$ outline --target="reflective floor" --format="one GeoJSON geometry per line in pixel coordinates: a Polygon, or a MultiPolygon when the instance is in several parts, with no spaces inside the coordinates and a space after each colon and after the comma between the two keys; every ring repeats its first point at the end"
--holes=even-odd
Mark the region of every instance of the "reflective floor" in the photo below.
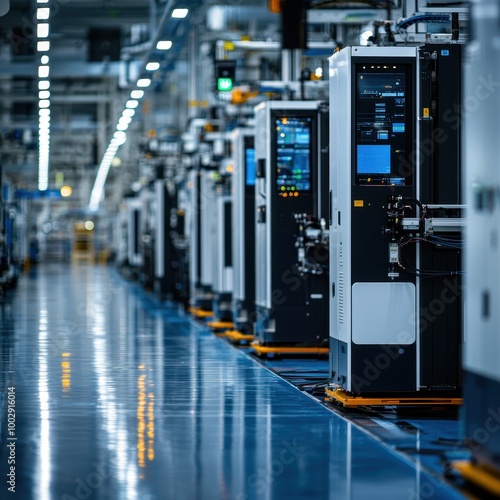
{"type": "Polygon", "coordinates": [[[464,498],[458,493],[342,417],[324,407],[244,354],[178,313],[175,308],[162,305],[105,267],[53,265],[38,268],[31,277],[23,276],[12,299],[0,305],[2,398],[0,420],[3,445],[0,460],[0,497],[45,500],[102,499],[125,500],[167,499],[184,500],[225,499],[229,500],[266,499],[369,499],[464,498]],[[14,466],[14,479],[6,475],[14,466]],[[8,496],[13,481],[15,494],[8,496]]]}

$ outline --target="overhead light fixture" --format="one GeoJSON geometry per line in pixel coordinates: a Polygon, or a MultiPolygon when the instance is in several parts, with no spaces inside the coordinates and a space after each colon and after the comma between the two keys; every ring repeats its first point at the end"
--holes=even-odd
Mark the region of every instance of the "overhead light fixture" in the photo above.
{"type": "Polygon", "coordinates": [[[132,118],[127,116],[122,116],[119,120],[118,124],[130,124],[132,120],[132,118]]]}
{"type": "Polygon", "coordinates": [[[127,108],[122,112],[122,116],[125,116],[130,117],[134,116],[135,112],[135,110],[131,108],[127,108]]]}
{"type": "Polygon", "coordinates": [[[173,42],[164,40],[165,41],[158,41],[156,48],[159,50],[168,50],[172,47],[172,43],[173,42]]]}
{"type": "Polygon", "coordinates": [[[45,65],[41,65],[43,66],[39,66],[38,71],[38,77],[41,78],[47,78],[49,75],[49,66],[45,65]]]}
{"type": "Polygon", "coordinates": [[[146,66],[145,70],[146,69],[148,71],[155,71],[159,69],[160,65],[160,63],[158,62],[149,62],[146,66]]]}
{"type": "Polygon", "coordinates": [[[40,109],[39,112],[39,116],[50,116],[50,109],[40,109]]]}
{"type": "Polygon", "coordinates": [[[141,99],[144,95],[144,91],[142,90],[134,90],[133,92],[132,90],[130,97],[133,99],[141,99]]]}
{"type": "Polygon", "coordinates": [[[116,128],[119,131],[126,131],[128,128],[129,124],[124,122],[120,123],[119,123],[116,128]]]}
{"type": "Polygon", "coordinates": [[[49,24],[47,23],[39,23],[37,26],[37,37],[40,38],[47,38],[49,33],[49,24]]]}
{"type": "Polygon", "coordinates": [[[44,52],[49,51],[50,47],[50,41],[45,41],[38,41],[37,44],[37,51],[42,52],[44,52]]]}
{"type": "Polygon", "coordinates": [[[44,108],[49,108],[50,106],[50,100],[48,99],[42,99],[40,100],[39,101],[39,108],[43,109],[44,108]]]}
{"type": "Polygon", "coordinates": [[[50,81],[46,80],[41,80],[38,82],[38,86],[39,90],[46,90],[50,88],[50,81]]]}
{"type": "Polygon", "coordinates": [[[148,87],[151,83],[151,79],[147,78],[142,78],[137,81],[137,86],[140,87],[148,87]]]}
{"type": "Polygon", "coordinates": [[[50,13],[50,8],[38,8],[37,11],[36,15],[37,19],[41,20],[42,19],[49,19],[50,13]]]}
{"type": "Polygon", "coordinates": [[[126,103],[126,107],[132,109],[137,108],[137,107],[139,103],[137,100],[128,100],[126,103]]]}
{"type": "Polygon", "coordinates": [[[41,90],[43,91],[39,91],[39,99],[49,99],[50,95],[50,91],[46,90],[41,90]]]}
{"type": "Polygon", "coordinates": [[[172,11],[172,18],[174,18],[181,19],[186,17],[188,13],[188,9],[186,8],[177,8],[172,11]]]}
{"type": "Polygon", "coordinates": [[[48,3],[49,0],[37,0],[38,5],[39,4],[43,4],[48,3]]]}
{"type": "Polygon", "coordinates": [[[72,188],[69,186],[65,185],[60,188],[61,195],[64,197],[68,197],[71,196],[72,192],[72,188]]]}
{"type": "Polygon", "coordinates": [[[49,62],[49,57],[48,55],[45,55],[41,56],[41,57],[40,61],[42,65],[47,65],[49,62]]]}

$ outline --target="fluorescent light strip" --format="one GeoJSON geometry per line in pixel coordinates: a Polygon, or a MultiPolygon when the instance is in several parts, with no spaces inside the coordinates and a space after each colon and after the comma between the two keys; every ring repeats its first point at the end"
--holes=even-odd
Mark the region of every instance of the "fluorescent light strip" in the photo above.
{"type": "Polygon", "coordinates": [[[130,96],[132,100],[133,99],[141,99],[144,95],[144,91],[142,90],[135,90],[133,91],[132,91],[130,96]]]}
{"type": "Polygon", "coordinates": [[[151,79],[147,78],[142,78],[137,81],[137,87],[148,87],[151,83],[151,79]]]}
{"type": "Polygon", "coordinates": [[[37,37],[40,38],[47,38],[49,34],[49,23],[39,23],[37,26],[37,37]]]}
{"type": "Polygon", "coordinates": [[[37,8],[37,12],[36,16],[38,20],[45,20],[49,19],[50,15],[50,8],[37,8]]]}
{"type": "Polygon", "coordinates": [[[168,50],[172,47],[172,43],[171,41],[161,40],[157,42],[156,48],[159,50],[168,50]]]}
{"type": "MultiPolygon", "coordinates": [[[[50,82],[48,79],[50,73],[48,52],[50,48],[50,40],[41,40],[42,39],[48,38],[50,26],[48,20],[50,16],[50,7],[38,7],[36,11],[36,17],[38,21],[36,28],[37,39],[37,50],[40,57],[38,69],[39,107],[38,154],[38,190],[43,191],[48,190],[49,182],[50,135],[50,90],[50,82]]],[[[37,0],[37,4],[47,4],[49,0],[37,0]]]]}
{"type": "Polygon", "coordinates": [[[173,10],[171,17],[173,18],[182,19],[186,17],[188,13],[188,9],[186,8],[177,8],[173,10]]]}

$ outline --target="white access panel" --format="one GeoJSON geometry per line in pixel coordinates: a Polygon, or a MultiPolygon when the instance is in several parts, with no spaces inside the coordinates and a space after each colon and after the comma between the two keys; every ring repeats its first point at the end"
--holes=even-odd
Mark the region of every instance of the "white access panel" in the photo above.
{"type": "Polygon", "coordinates": [[[415,285],[411,283],[397,282],[392,283],[388,282],[368,282],[366,283],[355,283],[352,287],[352,340],[355,344],[372,345],[409,345],[415,342],[416,337],[415,310],[415,285]]]}

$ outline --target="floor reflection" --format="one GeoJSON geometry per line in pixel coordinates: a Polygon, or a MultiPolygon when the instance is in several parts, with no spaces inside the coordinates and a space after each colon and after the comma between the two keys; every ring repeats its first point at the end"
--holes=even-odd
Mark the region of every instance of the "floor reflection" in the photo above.
{"type": "MultiPolygon", "coordinates": [[[[0,307],[2,324],[1,383],[14,383],[17,391],[18,487],[20,498],[41,500],[58,498],[208,500],[340,499],[417,498],[426,483],[434,486],[433,498],[461,498],[418,468],[406,462],[357,427],[313,401],[240,352],[178,314],[175,307],[161,305],[132,284],[123,282],[112,270],[97,267],[52,265],[38,267],[36,279],[22,278],[12,304],[0,307]]],[[[5,450],[1,451],[1,474],[6,472],[5,450]]],[[[6,413],[2,406],[2,430],[6,413]]]]}

